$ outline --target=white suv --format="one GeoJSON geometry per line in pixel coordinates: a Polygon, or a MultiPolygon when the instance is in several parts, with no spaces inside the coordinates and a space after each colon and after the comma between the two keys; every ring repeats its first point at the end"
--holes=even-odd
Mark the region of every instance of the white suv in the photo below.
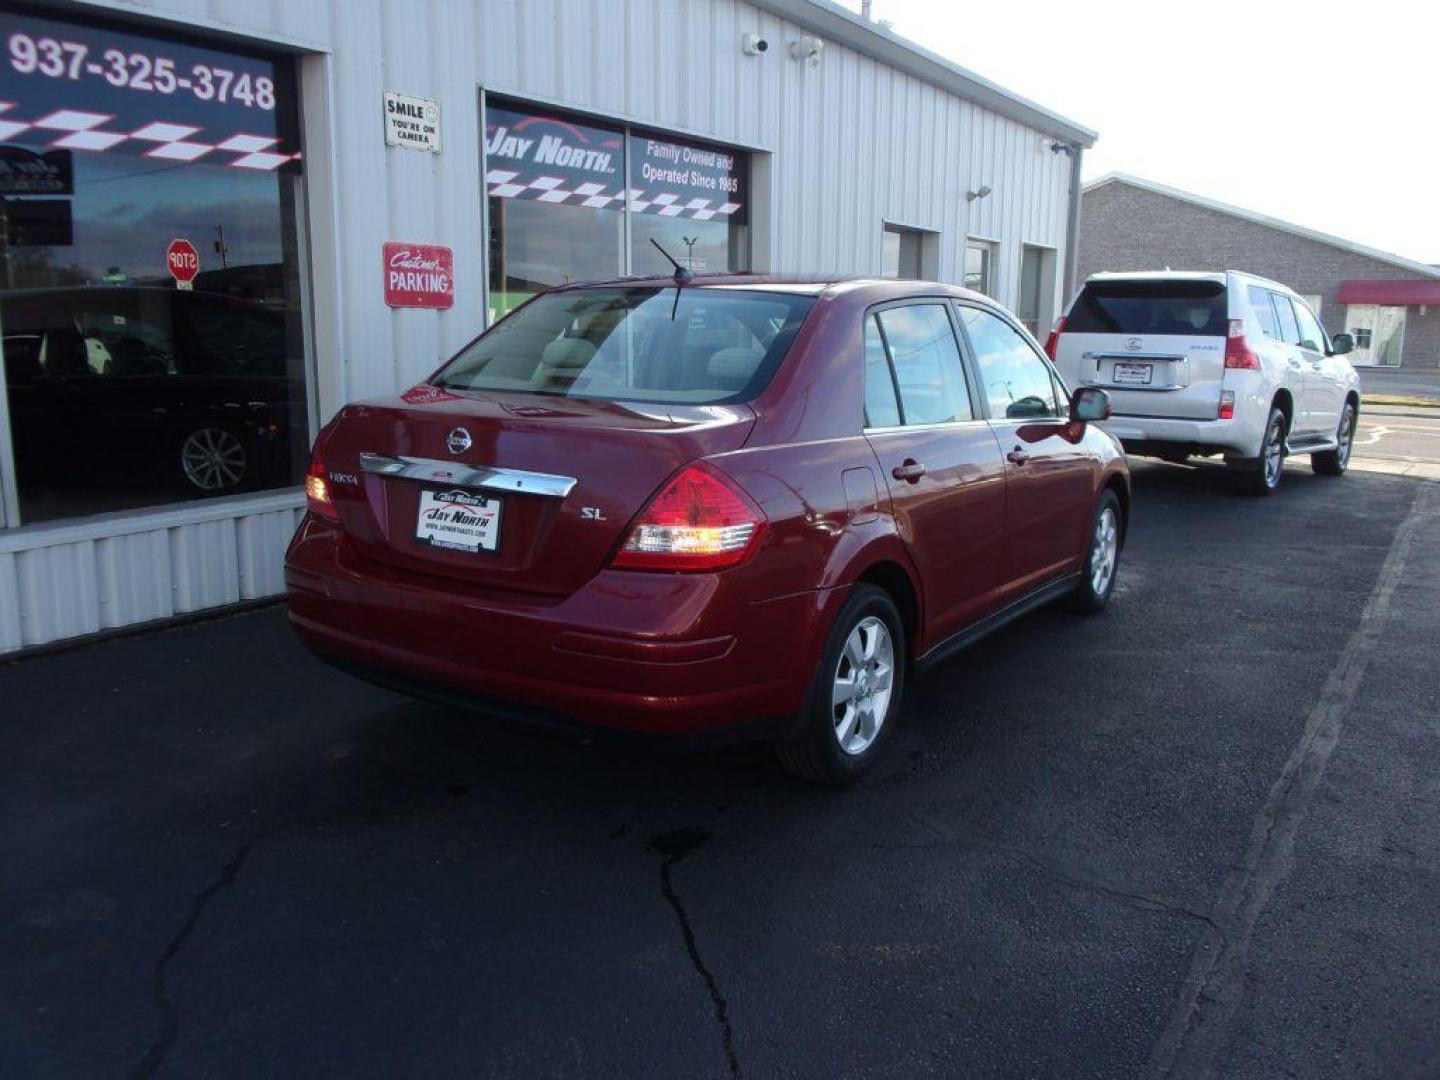
{"type": "Polygon", "coordinates": [[[1360,403],[1359,379],[1345,355],[1354,347],[1348,333],[1330,338],[1303,299],[1281,284],[1243,273],[1099,273],[1088,278],[1066,315],[1058,320],[1045,348],[1070,386],[1099,386],[1111,394],[1114,415],[1104,426],[1121,440],[1128,452],[1179,461],[1190,455],[1221,455],[1254,494],[1270,494],[1278,486],[1286,454],[1309,454],[1316,473],[1341,476],[1348,465],[1360,403]]]}

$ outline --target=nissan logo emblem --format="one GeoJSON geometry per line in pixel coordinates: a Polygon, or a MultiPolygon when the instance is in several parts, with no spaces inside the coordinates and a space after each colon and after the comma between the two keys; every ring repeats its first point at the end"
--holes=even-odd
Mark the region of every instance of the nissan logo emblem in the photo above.
{"type": "Polygon", "coordinates": [[[447,437],[447,446],[451,453],[456,454],[462,453],[470,448],[472,444],[471,434],[464,427],[457,427],[450,432],[447,437]]]}

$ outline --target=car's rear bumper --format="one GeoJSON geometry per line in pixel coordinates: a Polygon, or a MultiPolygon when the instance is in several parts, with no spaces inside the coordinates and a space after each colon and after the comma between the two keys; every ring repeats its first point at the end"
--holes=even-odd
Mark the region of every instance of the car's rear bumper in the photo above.
{"type": "Polygon", "coordinates": [[[301,526],[286,558],[291,623],[304,642],[323,658],[382,683],[445,699],[497,705],[502,712],[559,716],[594,725],[663,734],[693,735],[733,727],[747,730],[769,720],[787,721],[800,711],[819,650],[818,636],[827,625],[844,590],[818,590],[758,601],[742,598],[738,584],[726,576],[603,571],[578,591],[561,599],[488,595],[447,579],[427,578],[359,558],[336,529],[311,519],[301,526]]]}
{"type": "Polygon", "coordinates": [[[1115,414],[1101,426],[1118,438],[1130,453],[1162,452],[1166,450],[1183,450],[1193,453],[1223,453],[1229,456],[1252,456],[1256,454],[1263,432],[1263,424],[1257,425],[1246,416],[1228,420],[1202,420],[1115,414]]]}

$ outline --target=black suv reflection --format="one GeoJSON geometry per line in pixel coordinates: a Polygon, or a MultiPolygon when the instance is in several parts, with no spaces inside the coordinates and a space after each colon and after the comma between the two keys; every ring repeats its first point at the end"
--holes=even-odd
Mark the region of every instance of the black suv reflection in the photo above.
{"type": "Polygon", "coordinates": [[[29,521],[167,501],[180,495],[207,496],[298,482],[295,454],[306,446],[305,394],[299,358],[289,346],[285,310],[256,301],[157,287],[78,288],[11,290],[0,299],[5,368],[22,514],[29,521]]]}

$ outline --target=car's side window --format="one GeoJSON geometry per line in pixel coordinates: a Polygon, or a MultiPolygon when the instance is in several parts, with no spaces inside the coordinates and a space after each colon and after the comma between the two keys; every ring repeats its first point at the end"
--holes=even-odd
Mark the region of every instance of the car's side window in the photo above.
{"type": "Polygon", "coordinates": [[[897,403],[895,386],[887,354],[876,317],[872,315],[866,318],[864,333],[864,384],[865,422],[867,427],[887,427],[900,425],[901,420],[897,403]]]}
{"type": "Polygon", "coordinates": [[[1292,302],[1294,311],[1298,321],[1301,347],[1313,352],[1324,353],[1328,351],[1328,342],[1323,329],[1311,311],[1304,303],[1292,302]]]}
{"type": "Polygon", "coordinates": [[[962,323],[970,343],[983,389],[993,418],[1024,419],[1057,417],[1061,415],[1058,395],[1048,365],[1018,331],[997,316],[985,310],[962,306],[960,310],[962,323]]]}
{"type": "Polygon", "coordinates": [[[1247,286],[1248,300],[1258,319],[1265,336],[1274,340],[1281,340],[1280,327],[1275,314],[1275,310],[1270,301],[1270,295],[1268,290],[1258,286],[1247,286]]]}
{"type": "Polygon", "coordinates": [[[1283,295],[1271,292],[1271,297],[1279,323],[1281,334],[1280,339],[1290,344],[1300,344],[1299,326],[1289,299],[1283,295]]]}
{"type": "Polygon", "coordinates": [[[960,352],[946,306],[939,303],[906,305],[882,310],[877,316],[896,376],[904,424],[910,425],[972,420],[974,416],[965,382],[960,352]]]}

